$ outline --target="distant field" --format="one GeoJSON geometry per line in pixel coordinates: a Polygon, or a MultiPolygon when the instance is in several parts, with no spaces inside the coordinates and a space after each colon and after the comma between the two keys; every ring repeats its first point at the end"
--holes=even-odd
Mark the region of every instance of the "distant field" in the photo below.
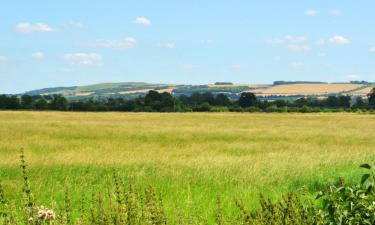
{"type": "Polygon", "coordinates": [[[212,84],[214,85],[208,85],[208,87],[213,88],[225,88],[238,87],[242,87],[246,86],[244,87],[255,88],[266,88],[271,86],[273,85],[263,84],[230,84],[220,85],[216,85],[212,84]]]}
{"type": "Polygon", "coordinates": [[[166,92],[170,93],[176,88],[174,87],[167,87],[169,88],[159,89],[147,89],[137,90],[127,91],[117,92],[120,94],[128,94],[143,93],[145,94],[152,90],[158,91],[160,93],[166,92]]]}
{"type": "Polygon", "coordinates": [[[263,88],[252,90],[259,95],[265,95],[263,96],[272,95],[315,95],[338,94],[338,93],[354,91],[364,86],[363,85],[355,84],[288,84],[282,85],[273,86],[269,88],[263,88]]]}
{"type": "Polygon", "coordinates": [[[139,189],[151,184],[162,194],[168,217],[172,217],[182,210],[194,215],[208,217],[214,213],[216,196],[221,195],[225,204],[226,213],[231,213],[234,206],[233,201],[236,197],[242,199],[249,208],[256,207],[259,192],[276,199],[288,191],[304,192],[311,194],[326,184],[333,182],[340,176],[352,181],[357,178],[360,173],[358,165],[365,162],[375,162],[375,117],[371,115],[351,114],[250,114],[228,113],[219,114],[211,113],[170,114],[136,113],[71,113],[49,112],[0,112],[0,178],[8,195],[19,200],[21,184],[18,155],[20,148],[25,148],[27,161],[31,169],[31,184],[42,204],[49,206],[56,200],[58,205],[62,202],[64,188],[68,186],[73,194],[73,203],[78,201],[83,195],[98,192],[106,193],[112,181],[113,169],[117,170],[127,183],[132,183],[139,189]]]}
{"type": "Polygon", "coordinates": [[[370,91],[372,91],[374,87],[365,87],[360,89],[359,89],[352,92],[350,92],[354,95],[366,95],[370,93],[372,92],[370,91]]]}

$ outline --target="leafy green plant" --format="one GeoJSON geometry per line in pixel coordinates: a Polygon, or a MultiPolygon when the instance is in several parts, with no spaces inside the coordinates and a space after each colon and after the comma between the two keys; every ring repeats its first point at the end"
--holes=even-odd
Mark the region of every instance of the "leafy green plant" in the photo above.
{"type": "Polygon", "coordinates": [[[352,186],[347,185],[343,179],[340,179],[339,185],[330,187],[327,191],[318,193],[317,199],[321,199],[323,207],[321,214],[331,224],[336,224],[340,225],[349,224],[375,224],[375,191],[374,187],[375,179],[375,170],[370,164],[364,164],[360,166],[368,171],[362,176],[360,183],[352,186]]]}

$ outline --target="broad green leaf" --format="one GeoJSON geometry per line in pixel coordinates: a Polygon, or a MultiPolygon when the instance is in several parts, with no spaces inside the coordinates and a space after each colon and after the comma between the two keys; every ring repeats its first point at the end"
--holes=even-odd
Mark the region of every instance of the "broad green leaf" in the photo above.
{"type": "Polygon", "coordinates": [[[361,179],[361,185],[362,185],[367,181],[370,176],[370,174],[364,174],[361,179]]]}
{"type": "Polygon", "coordinates": [[[372,167],[368,164],[363,164],[359,167],[367,169],[371,169],[372,167]]]}

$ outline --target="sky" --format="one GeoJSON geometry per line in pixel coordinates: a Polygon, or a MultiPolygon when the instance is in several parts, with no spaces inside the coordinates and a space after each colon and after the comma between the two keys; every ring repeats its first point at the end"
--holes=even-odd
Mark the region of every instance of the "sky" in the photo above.
{"type": "Polygon", "coordinates": [[[18,93],[39,88],[83,85],[106,82],[141,82],[179,84],[205,84],[227,81],[237,83],[271,83],[276,80],[294,80],[340,82],[355,80],[375,81],[375,30],[373,24],[375,20],[375,0],[354,1],[350,0],[268,0],[260,1],[238,0],[106,0],[70,0],[58,1],[32,0],[1,1],[0,14],[0,93],[18,93]]]}

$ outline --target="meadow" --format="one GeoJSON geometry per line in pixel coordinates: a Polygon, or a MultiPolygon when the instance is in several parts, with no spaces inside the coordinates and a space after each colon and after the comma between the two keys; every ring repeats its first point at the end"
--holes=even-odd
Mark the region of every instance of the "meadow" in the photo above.
{"type": "Polygon", "coordinates": [[[173,221],[178,214],[212,222],[215,210],[217,197],[222,198],[224,215],[233,215],[237,213],[234,200],[239,198],[249,210],[257,208],[260,193],[272,199],[277,199],[290,191],[305,195],[307,199],[316,195],[317,191],[343,177],[349,182],[357,182],[362,171],[357,167],[363,163],[375,161],[375,119],[373,115],[348,113],[296,114],[200,113],[93,113],[49,112],[15,112],[5,111],[0,113],[0,178],[6,198],[21,202],[22,182],[19,165],[19,157],[20,149],[24,149],[29,171],[30,185],[38,200],[38,204],[50,207],[63,204],[64,190],[68,190],[71,196],[73,209],[84,196],[88,197],[93,193],[108,193],[112,187],[114,173],[124,184],[132,184],[136,190],[142,190],[150,185],[162,196],[166,217],[173,221]]]}

